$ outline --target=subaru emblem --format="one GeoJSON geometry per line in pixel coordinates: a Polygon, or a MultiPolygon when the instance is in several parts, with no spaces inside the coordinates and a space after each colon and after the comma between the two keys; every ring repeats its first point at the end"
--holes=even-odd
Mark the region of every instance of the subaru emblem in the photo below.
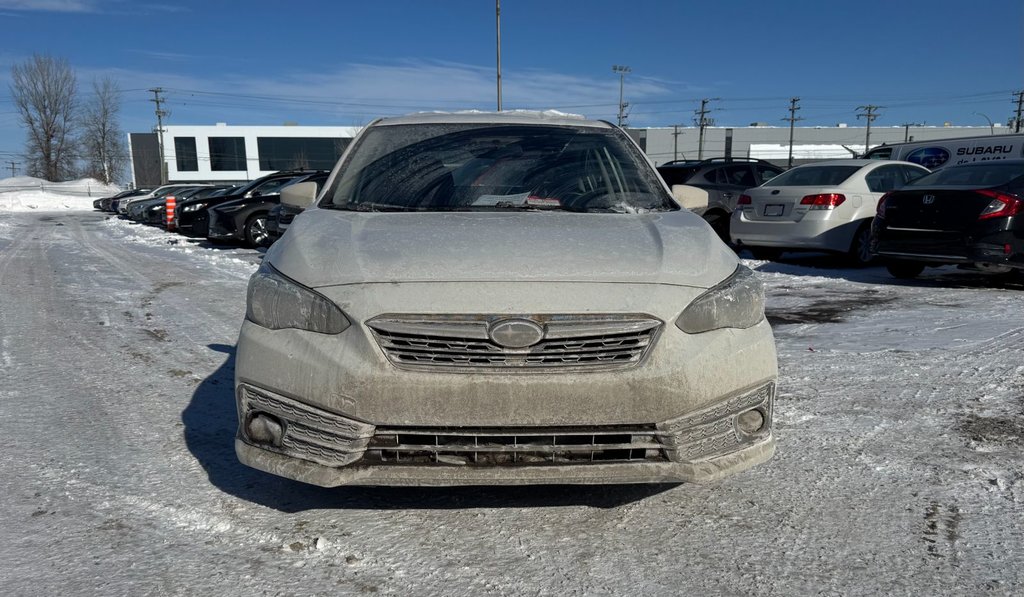
{"type": "Polygon", "coordinates": [[[924,195],[922,200],[923,204],[928,205],[929,205],[933,204],[935,200],[935,196],[926,194],[927,195],[924,195]]]}
{"type": "Polygon", "coordinates": [[[507,348],[523,348],[531,346],[541,341],[544,336],[544,328],[531,320],[523,319],[504,319],[492,324],[488,332],[490,339],[500,346],[507,348]]]}

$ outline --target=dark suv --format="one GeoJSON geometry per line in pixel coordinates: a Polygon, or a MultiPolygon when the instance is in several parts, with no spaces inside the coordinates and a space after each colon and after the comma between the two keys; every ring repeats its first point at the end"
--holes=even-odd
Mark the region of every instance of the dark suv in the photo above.
{"type": "Polygon", "coordinates": [[[749,188],[759,186],[785,170],[763,160],[744,158],[713,158],[701,161],[672,161],[657,167],[659,173],[670,188],[676,185],[686,185],[693,188],[688,190],[687,195],[695,194],[699,197],[694,203],[683,199],[684,206],[703,217],[723,240],[728,243],[730,217],[742,192],[749,188]],[[706,206],[703,202],[706,194],[706,206]]]}
{"type": "Polygon", "coordinates": [[[175,218],[179,232],[188,236],[206,237],[209,229],[209,221],[208,208],[239,199],[278,192],[279,188],[291,180],[312,173],[312,170],[293,170],[278,172],[261,177],[227,193],[198,199],[191,199],[178,203],[175,212],[175,218]]]}

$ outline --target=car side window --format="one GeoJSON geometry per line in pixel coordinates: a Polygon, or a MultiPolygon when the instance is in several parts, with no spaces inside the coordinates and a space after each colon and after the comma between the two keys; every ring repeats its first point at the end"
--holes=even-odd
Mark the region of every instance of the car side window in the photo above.
{"type": "Polygon", "coordinates": [[[746,188],[757,186],[754,177],[750,164],[740,164],[723,168],[725,174],[727,179],[726,184],[740,186],[746,188]]]}
{"type": "Polygon", "coordinates": [[[864,177],[870,192],[887,192],[901,186],[905,183],[904,175],[899,165],[876,168],[864,177]]]}
{"type": "Polygon", "coordinates": [[[925,175],[929,173],[929,171],[925,169],[921,168],[917,168],[909,166],[903,166],[904,176],[905,174],[906,182],[908,183],[925,175]]]}
{"type": "Polygon", "coordinates": [[[704,180],[713,184],[727,184],[723,171],[723,168],[716,168],[704,173],[704,180]]]}
{"type": "Polygon", "coordinates": [[[756,174],[756,180],[755,178],[756,185],[761,185],[784,171],[780,168],[770,167],[759,164],[755,166],[756,174]]]}

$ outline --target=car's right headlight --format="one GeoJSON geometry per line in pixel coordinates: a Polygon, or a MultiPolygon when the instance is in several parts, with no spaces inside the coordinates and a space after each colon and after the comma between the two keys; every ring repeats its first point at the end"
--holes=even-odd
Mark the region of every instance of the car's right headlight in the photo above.
{"type": "Polygon", "coordinates": [[[327,334],[337,334],[343,332],[351,324],[340,308],[324,296],[286,277],[265,262],[250,279],[248,284],[246,318],[257,325],[274,330],[292,328],[327,334]]]}
{"type": "Polygon", "coordinates": [[[730,277],[708,290],[692,302],[676,320],[676,326],[685,333],[695,334],[722,328],[735,328],[744,329],[754,326],[764,318],[764,292],[763,285],[752,270],[740,264],[730,277]]]}
{"type": "Polygon", "coordinates": [[[192,212],[201,210],[207,207],[207,203],[197,203],[193,204],[186,205],[182,208],[182,212],[192,212]]]}

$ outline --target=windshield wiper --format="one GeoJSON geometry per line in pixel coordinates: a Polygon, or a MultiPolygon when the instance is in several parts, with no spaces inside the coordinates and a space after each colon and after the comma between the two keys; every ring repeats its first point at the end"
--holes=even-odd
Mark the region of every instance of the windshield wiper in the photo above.
{"type": "Polygon", "coordinates": [[[362,203],[328,204],[321,207],[329,209],[349,211],[366,212],[394,212],[421,211],[421,208],[390,204],[367,202],[362,203]]]}

